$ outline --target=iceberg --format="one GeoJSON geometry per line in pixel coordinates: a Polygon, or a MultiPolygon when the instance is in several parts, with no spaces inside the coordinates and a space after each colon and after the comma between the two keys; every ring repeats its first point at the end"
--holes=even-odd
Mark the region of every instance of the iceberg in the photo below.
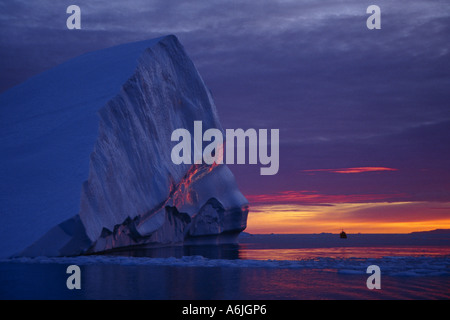
{"type": "Polygon", "coordinates": [[[215,128],[223,132],[212,96],[195,67],[176,37],[172,35],[155,39],[122,45],[82,55],[34,77],[0,95],[0,170],[1,176],[0,257],[14,256],[69,256],[114,250],[139,245],[163,245],[204,242],[212,243],[235,242],[237,235],[246,228],[248,202],[239,190],[233,175],[225,164],[174,164],[171,160],[171,134],[175,129],[184,128],[193,133],[195,121],[202,121],[204,129],[215,128]]]}

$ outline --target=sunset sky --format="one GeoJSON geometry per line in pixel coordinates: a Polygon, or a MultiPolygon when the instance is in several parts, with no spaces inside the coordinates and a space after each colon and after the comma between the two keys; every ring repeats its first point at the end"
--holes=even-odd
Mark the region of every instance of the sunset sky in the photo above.
{"type": "Polygon", "coordinates": [[[302,1],[153,1],[135,0],[111,3],[107,1],[76,1],[82,13],[82,30],[66,30],[66,8],[75,1],[7,1],[0,3],[0,93],[36,74],[83,53],[128,42],[175,34],[191,57],[212,93],[224,128],[280,128],[280,170],[276,176],[259,175],[260,165],[230,165],[241,190],[249,201],[250,209],[247,231],[253,233],[298,233],[339,232],[343,229],[350,233],[400,233],[450,227],[450,1],[410,1],[406,2],[350,0],[302,1]],[[368,30],[366,8],[373,3],[381,7],[381,30],[368,30]]]}

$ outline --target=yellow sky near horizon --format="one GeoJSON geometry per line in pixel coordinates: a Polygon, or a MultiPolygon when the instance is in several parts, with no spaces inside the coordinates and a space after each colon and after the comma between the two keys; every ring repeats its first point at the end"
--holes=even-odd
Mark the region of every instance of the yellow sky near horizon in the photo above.
{"type": "Polygon", "coordinates": [[[250,206],[246,232],[255,234],[276,233],[320,233],[325,232],[338,233],[343,229],[348,233],[408,233],[416,231],[426,231],[436,229],[450,229],[450,202],[378,202],[374,203],[340,203],[321,205],[295,204],[261,204],[250,206]]]}

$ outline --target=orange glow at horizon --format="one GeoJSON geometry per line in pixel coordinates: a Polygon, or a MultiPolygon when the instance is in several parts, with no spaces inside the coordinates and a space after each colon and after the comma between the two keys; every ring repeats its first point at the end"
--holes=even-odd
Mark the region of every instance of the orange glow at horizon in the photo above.
{"type": "Polygon", "coordinates": [[[250,206],[246,232],[257,234],[272,233],[320,233],[325,232],[338,233],[343,229],[348,233],[408,233],[416,231],[426,231],[436,229],[450,229],[450,203],[412,202],[383,202],[379,203],[339,203],[327,205],[290,204],[261,205],[250,206]]]}

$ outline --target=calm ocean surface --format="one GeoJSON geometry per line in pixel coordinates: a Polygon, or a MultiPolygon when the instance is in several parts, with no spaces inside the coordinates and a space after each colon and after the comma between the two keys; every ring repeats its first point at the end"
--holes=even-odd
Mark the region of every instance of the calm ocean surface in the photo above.
{"type": "Polygon", "coordinates": [[[346,246],[331,246],[319,248],[297,248],[293,245],[255,243],[245,241],[238,245],[204,246],[192,246],[151,249],[142,249],[105,255],[67,258],[27,258],[4,260],[0,261],[0,299],[215,299],[434,299],[450,299],[450,247],[445,245],[435,246],[346,246]],[[81,290],[69,290],[66,286],[66,268],[73,263],[81,267],[81,290]],[[366,286],[367,277],[366,270],[369,265],[378,265],[381,270],[381,290],[369,290],[366,286]]]}

